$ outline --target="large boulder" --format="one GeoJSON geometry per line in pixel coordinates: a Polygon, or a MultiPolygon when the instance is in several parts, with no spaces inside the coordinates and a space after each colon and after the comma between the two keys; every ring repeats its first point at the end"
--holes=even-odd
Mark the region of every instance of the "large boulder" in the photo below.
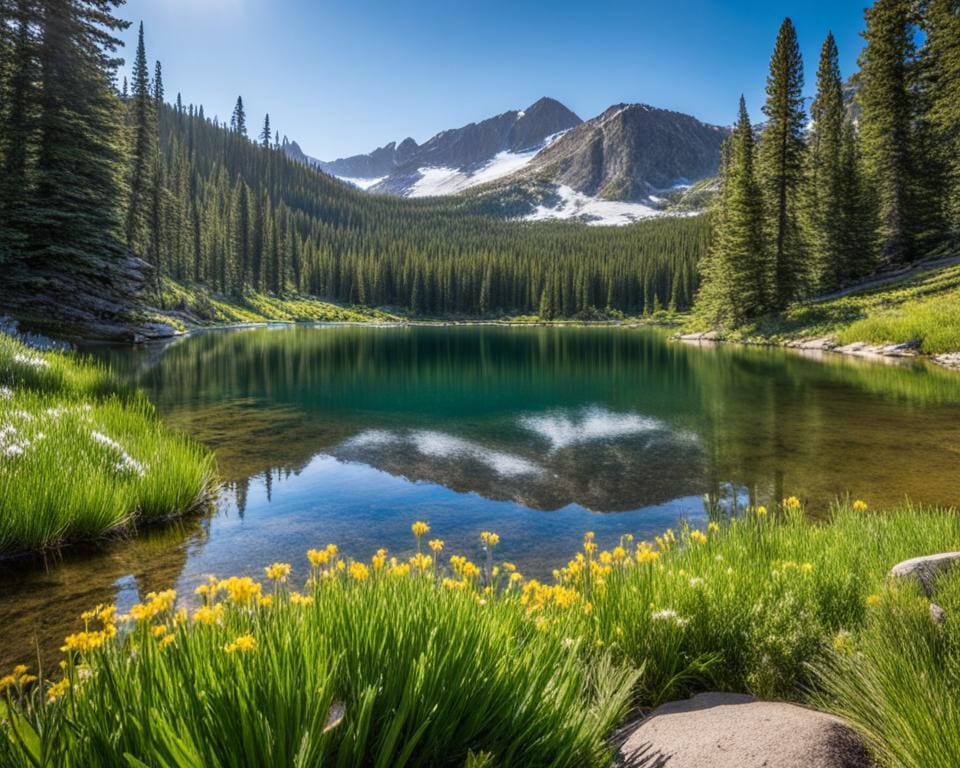
{"type": "Polygon", "coordinates": [[[664,704],[626,733],[614,764],[620,768],[867,768],[871,762],[861,739],[849,726],[836,717],[791,704],[759,701],[750,696],[724,693],[704,693],[687,700],[664,704]]]}
{"type": "Polygon", "coordinates": [[[916,578],[927,597],[931,596],[937,579],[942,573],[960,562],[960,552],[947,552],[914,558],[896,564],[891,570],[891,576],[902,578],[916,578]]]}

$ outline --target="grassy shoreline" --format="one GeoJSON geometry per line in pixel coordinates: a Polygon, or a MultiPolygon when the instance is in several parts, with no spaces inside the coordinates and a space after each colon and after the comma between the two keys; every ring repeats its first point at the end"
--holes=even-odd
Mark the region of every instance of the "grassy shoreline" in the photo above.
{"type": "MultiPolygon", "coordinates": [[[[848,713],[863,697],[836,688],[828,671],[869,650],[892,605],[918,600],[914,586],[889,582],[890,566],[908,557],[960,547],[960,517],[955,512],[906,508],[874,515],[858,504],[841,506],[825,523],[809,524],[798,500],[790,498],[778,510],[751,509],[741,518],[715,521],[704,530],[680,529],[650,543],[628,540],[598,542],[588,532],[581,551],[546,584],[526,578],[496,558],[497,535],[481,533],[485,556],[478,564],[446,553],[424,523],[413,524],[419,554],[400,562],[381,551],[366,563],[342,557],[334,544],[308,552],[304,563],[271,565],[261,583],[248,577],[211,580],[197,590],[203,604],[189,615],[171,591],[149,595],[122,617],[109,605],[90,610],[65,642],[64,675],[40,682],[22,667],[4,679],[7,720],[0,743],[0,760],[10,765],[120,765],[125,753],[132,765],[233,765],[255,758],[273,765],[606,765],[611,757],[610,732],[627,714],[703,690],[744,691],[766,698],[794,700],[848,713]],[[258,713],[271,712],[269,728],[258,713]]],[[[948,645],[937,658],[949,675],[960,675],[960,636],[948,611],[948,645]]],[[[908,734],[923,727],[921,715],[888,744],[871,739],[874,750],[913,749],[908,734]]],[[[898,692],[922,714],[930,698],[922,685],[898,692]]],[[[899,654],[913,640],[899,634],[899,654]]],[[[960,701],[957,688],[948,688],[954,708],[960,701]]],[[[869,736],[870,724],[849,718],[869,736]]],[[[953,764],[932,760],[930,768],[953,764]]]]}
{"type": "Polygon", "coordinates": [[[141,525],[166,520],[204,507],[216,488],[213,456],[187,436],[165,430],[152,406],[141,393],[120,387],[106,368],[68,352],[34,350],[8,336],[0,335],[0,559],[30,555],[78,542],[127,533],[141,525]]]}
{"type": "MultiPolygon", "coordinates": [[[[919,356],[948,367],[960,367],[960,265],[948,261],[947,266],[922,268],[903,277],[875,278],[863,286],[839,295],[797,304],[780,316],[760,318],[737,329],[708,333],[708,340],[750,344],[812,348],[864,356],[919,356]],[[860,344],[869,345],[867,349],[857,349],[860,344]]],[[[693,334],[709,331],[698,317],[692,317],[685,322],[684,333],[693,334]]]]}

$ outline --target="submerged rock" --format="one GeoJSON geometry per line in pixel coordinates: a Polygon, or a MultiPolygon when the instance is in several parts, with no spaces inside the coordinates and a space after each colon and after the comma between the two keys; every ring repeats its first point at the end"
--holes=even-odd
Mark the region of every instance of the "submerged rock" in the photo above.
{"type": "Polygon", "coordinates": [[[704,693],[687,700],[667,703],[656,709],[628,733],[619,750],[615,764],[621,768],[866,768],[872,764],[860,736],[839,718],[792,704],[758,701],[751,696],[725,693],[704,693]]]}
{"type": "Polygon", "coordinates": [[[948,552],[913,558],[900,562],[891,569],[891,575],[900,578],[916,578],[919,582],[924,593],[929,597],[932,593],[937,578],[945,571],[960,562],[960,552],[948,552]]]}

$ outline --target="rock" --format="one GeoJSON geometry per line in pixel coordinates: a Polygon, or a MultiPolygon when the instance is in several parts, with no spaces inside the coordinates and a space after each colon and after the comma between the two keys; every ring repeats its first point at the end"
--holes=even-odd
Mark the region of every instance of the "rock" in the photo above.
{"type": "Polygon", "coordinates": [[[896,564],[891,570],[891,575],[900,578],[916,578],[919,582],[924,593],[929,597],[932,593],[936,581],[940,574],[949,569],[960,560],[960,552],[948,552],[914,558],[896,564]]]}
{"type": "Polygon", "coordinates": [[[935,624],[942,625],[946,619],[946,613],[944,609],[935,603],[930,603],[929,607],[929,611],[931,619],[935,624]]]}
{"type": "Polygon", "coordinates": [[[621,768],[866,768],[872,764],[861,739],[849,726],[836,717],[791,704],[759,701],[750,696],[724,693],[704,693],[687,700],[667,703],[658,708],[629,732],[619,749],[615,765],[621,768]]]}
{"type": "Polygon", "coordinates": [[[955,352],[953,353],[948,353],[936,355],[934,357],[934,361],[939,364],[946,367],[960,369],[960,352],[955,352]]]}

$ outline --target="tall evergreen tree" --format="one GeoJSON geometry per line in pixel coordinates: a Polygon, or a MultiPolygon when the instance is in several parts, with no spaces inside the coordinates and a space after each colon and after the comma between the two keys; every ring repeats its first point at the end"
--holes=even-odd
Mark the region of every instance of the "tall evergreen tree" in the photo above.
{"type": "Polygon", "coordinates": [[[807,238],[816,287],[821,290],[835,288],[848,277],[843,244],[844,235],[841,211],[845,207],[842,158],[845,111],[837,48],[833,34],[829,33],[822,47],[817,76],[817,93],[811,108],[812,126],[809,137],[808,167],[806,183],[807,195],[807,238]]]}
{"type": "Polygon", "coordinates": [[[917,203],[913,195],[915,180],[912,89],[913,79],[911,75],[916,59],[914,15],[912,0],[876,0],[873,6],[866,10],[866,45],[861,54],[860,133],[864,162],[869,181],[875,192],[878,208],[878,232],[883,258],[889,262],[907,262],[916,255],[916,240],[919,229],[917,203]]]}
{"type": "Polygon", "coordinates": [[[231,120],[231,130],[241,136],[246,137],[247,133],[245,113],[242,97],[238,96],[231,120]]]}
{"type": "Polygon", "coordinates": [[[2,104],[0,108],[0,212],[0,263],[6,271],[21,265],[27,236],[24,220],[26,197],[32,187],[30,172],[36,143],[39,68],[38,45],[34,31],[40,19],[40,10],[34,0],[17,0],[4,4],[2,26],[9,36],[2,88],[2,104]]]}
{"type": "Polygon", "coordinates": [[[259,136],[261,145],[265,148],[269,148],[271,143],[272,138],[269,112],[265,115],[263,127],[259,136]]]}
{"type": "Polygon", "coordinates": [[[955,241],[960,239],[960,0],[926,0],[923,27],[926,34],[924,53],[927,62],[929,85],[929,120],[935,134],[936,145],[931,149],[946,160],[947,212],[951,234],[955,241]]]}
{"type": "Polygon", "coordinates": [[[721,179],[721,187],[713,213],[713,240],[708,255],[701,260],[702,285],[697,298],[698,309],[712,323],[722,326],[736,326],[767,311],[769,294],[767,285],[769,266],[765,242],[763,198],[755,167],[755,141],[744,99],[741,95],[737,125],[725,146],[721,179]]]}
{"type": "Polygon", "coordinates": [[[136,251],[143,252],[147,251],[148,231],[148,221],[153,191],[156,156],[156,137],[155,106],[150,86],[149,72],[144,43],[144,29],[142,21],[139,28],[137,49],[132,70],[132,90],[130,104],[133,137],[128,178],[128,191],[129,195],[125,228],[127,245],[136,251]]]}
{"type": "Polygon", "coordinates": [[[158,116],[159,115],[160,107],[164,102],[164,89],[162,75],[162,67],[161,63],[158,59],[155,63],[154,77],[152,85],[153,86],[152,93],[158,116]]]}
{"type": "Polygon", "coordinates": [[[118,61],[113,54],[120,43],[114,34],[128,25],[111,14],[120,0],[43,0],[39,55],[40,67],[37,154],[28,205],[30,213],[28,255],[30,273],[24,294],[46,298],[52,312],[62,317],[62,328],[74,322],[116,329],[129,321],[142,283],[142,272],[123,244],[119,103],[112,88],[113,76],[118,61]]]}
{"type": "Polygon", "coordinates": [[[805,147],[804,137],[805,121],[803,102],[803,64],[795,29],[788,17],[781,25],[771,59],[766,88],[766,102],[763,108],[767,123],[760,137],[758,151],[758,177],[763,191],[766,220],[765,227],[773,272],[771,282],[771,302],[774,309],[781,310],[802,293],[808,264],[800,219],[805,147]]]}

